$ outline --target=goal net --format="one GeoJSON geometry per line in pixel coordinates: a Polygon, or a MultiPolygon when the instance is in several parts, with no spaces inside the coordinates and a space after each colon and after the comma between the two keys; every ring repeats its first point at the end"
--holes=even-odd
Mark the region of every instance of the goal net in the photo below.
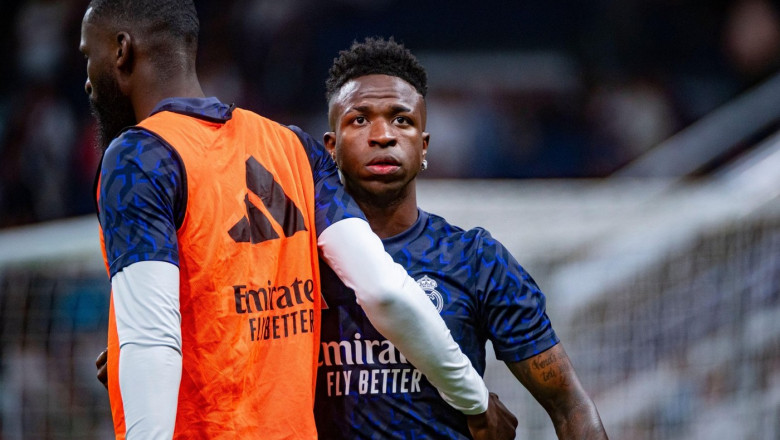
{"type": "Polygon", "coordinates": [[[104,439],[113,437],[107,394],[96,378],[95,358],[106,346],[109,285],[99,257],[97,222],[94,216],[82,219],[68,220],[3,232],[0,236],[0,440],[40,439],[104,439]]]}

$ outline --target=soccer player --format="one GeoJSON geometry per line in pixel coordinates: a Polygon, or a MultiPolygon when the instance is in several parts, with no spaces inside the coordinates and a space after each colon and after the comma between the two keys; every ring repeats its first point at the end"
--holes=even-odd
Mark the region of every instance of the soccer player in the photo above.
{"type": "Polygon", "coordinates": [[[405,271],[386,254],[354,202],[343,192],[328,154],[307,134],[204,96],[194,70],[199,24],[192,0],[92,0],[82,20],[80,48],[88,63],[85,89],[99,123],[99,137],[104,154],[98,176],[96,194],[104,257],[112,285],[107,356],[108,389],[116,436],[129,439],[216,438],[315,439],[313,408],[321,308],[318,251],[356,295],[372,322],[439,388],[447,402],[467,414],[472,431],[480,438],[507,437],[515,430],[504,410],[490,398],[482,380],[455,343],[432,304],[405,271]]]}
{"type": "MultiPolygon", "coordinates": [[[[325,133],[324,142],[338,166],[346,189],[359,204],[374,232],[382,238],[386,251],[416,279],[441,314],[455,338],[481,374],[485,371],[485,340],[491,340],[497,356],[548,412],[560,439],[603,439],[607,438],[596,407],[583,388],[545,312],[545,297],[533,280],[506,249],[481,227],[465,231],[416,206],[416,176],[428,167],[426,157],[430,136],[426,131],[426,72],[410,52],[393,40],[369,39],[355,44],[334,60],[327,83],[330,132],[325,133]]],[[[328,307],[322,314],[322,344],[318,374],[315,413],[318,431],[323,438],[442,439],[470,439],[465,417],[447,405],[437,394],[435,389],[374,327],[357,304],[354,293],[340,283],[326,267],[322,270],[323,292],[328,307]]]]}

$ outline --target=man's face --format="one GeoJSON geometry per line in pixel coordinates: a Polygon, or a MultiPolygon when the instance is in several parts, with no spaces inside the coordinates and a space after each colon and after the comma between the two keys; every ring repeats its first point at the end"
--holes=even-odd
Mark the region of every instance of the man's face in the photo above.
{"type": "Polygon", "coordinates": [[[136,120],[130,98],[121,91],[112,62],[117,49],[113,35],[97,20],[92,19],[91,14],[92,10],[88,9],[83,19],[81,31],[81,39],[79,49],[84,55],[87,61],[87,80],[85,84],[85,90],[88,95],[90,106],[98,124],[98,147],[104,152],[113,138],[125,127],[135,125],[136,120]]]}
{"type": "Polygon", "coordinates": [[[395,202],[414,191],[413,181],[419,171],[427,150],[429,134],[424,131],[426,115],[424,99],[413,86],[398,77],[377,74],[363,76],[347,82],[329,102],[329,118],[333,131],[325,134],[326,147],[335,157],[337,163],[343,174],[345,187],[356,199],[378,203],[390,203],[395,202]]]}

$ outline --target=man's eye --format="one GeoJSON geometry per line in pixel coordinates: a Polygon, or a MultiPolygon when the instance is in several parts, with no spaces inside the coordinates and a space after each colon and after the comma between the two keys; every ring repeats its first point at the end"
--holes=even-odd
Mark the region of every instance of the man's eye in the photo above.
{"type": "Polygon", "coordinates": [[[405,117],[401,116],[397,116],[399,117],[396,117],[396,122],[400,124],[405,124],[409,123],[409,120],[405,117]]]}
{"type": "Polygon", "coordinates": [[[358,124],[362,124],[365,123],[366,120],[365,117],[361,116],[359,116],[354,119],[354,122],[358,124]]]}

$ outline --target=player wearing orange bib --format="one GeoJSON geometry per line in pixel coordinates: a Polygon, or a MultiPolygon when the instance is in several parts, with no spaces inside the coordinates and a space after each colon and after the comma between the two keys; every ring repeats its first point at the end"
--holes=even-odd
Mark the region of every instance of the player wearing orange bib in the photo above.
{"type": "MultiPolygon", "coordinates": [[[[176,434],[184,438],[235,437],[237,433],[261,430],[270,438],[296,432],[309,439],[316,431],[308,418],[300,416],[289,408],[306,408],[312,400],[313,377],[306,381],[315,365],[319,325],[320,298],[317,259],[316,236],[308,232],[314,229],[314,188],[310,163],[296,135],[290,130],[247,111],[226,109],[231,119],[217,122],[170,111],[157,112],[120,136],[124,143],[143,150],[119,172],[109,164],[101,174],[101,192],[114,199],[123,199],[124,179],[136,169],[153,168],[160,160],[149,150],[159,149],[180,159],[184,174],[168,173],[186,183],[184,208],[176,234],[176,246],[142,238],[156,236],[154,228],[164,222],[138,208],[141,225],[123,222],[112,200],[99,200],[101,223],[114,226],[108,236],[115,256],[107,260],[112,277],[131,258],[160,254],[159,259],[178,265],[182,365],[187,366],[179,388],[176,434]],[[132,248],[114,242],[120,237],[137,237],[141,242],[132,248]],[[214,186],[215,172],[219,174],[219,186],[214,186]],[[178,261],[165,259],[178,253],[178,261]]],[[[109,353],[113,358],[111,376],[119,379],[119,339],[115,317],[133,313],[126,298],[115,298],[110,317],[109,353]]],[[[113,380],[110,392],[119,429],[125,431],[120,380],[113,380]]],[[[114,154],[127,150],[111,149],[104,158],[113,165],[122,159],[114,154]]],[[[130,196],[145,195],[142,182],[130,196]]],[[[122,200],[122,208],[138,206],[131,200],[122,200]]],[[[180,102],[169,99],[169,106],[177,110],[180,102]]],[[[174,337],[167,344],[179,351],[174,337]]],[[[143,341],[153,338],[142,334],[134,337],[143,341]]]]}

